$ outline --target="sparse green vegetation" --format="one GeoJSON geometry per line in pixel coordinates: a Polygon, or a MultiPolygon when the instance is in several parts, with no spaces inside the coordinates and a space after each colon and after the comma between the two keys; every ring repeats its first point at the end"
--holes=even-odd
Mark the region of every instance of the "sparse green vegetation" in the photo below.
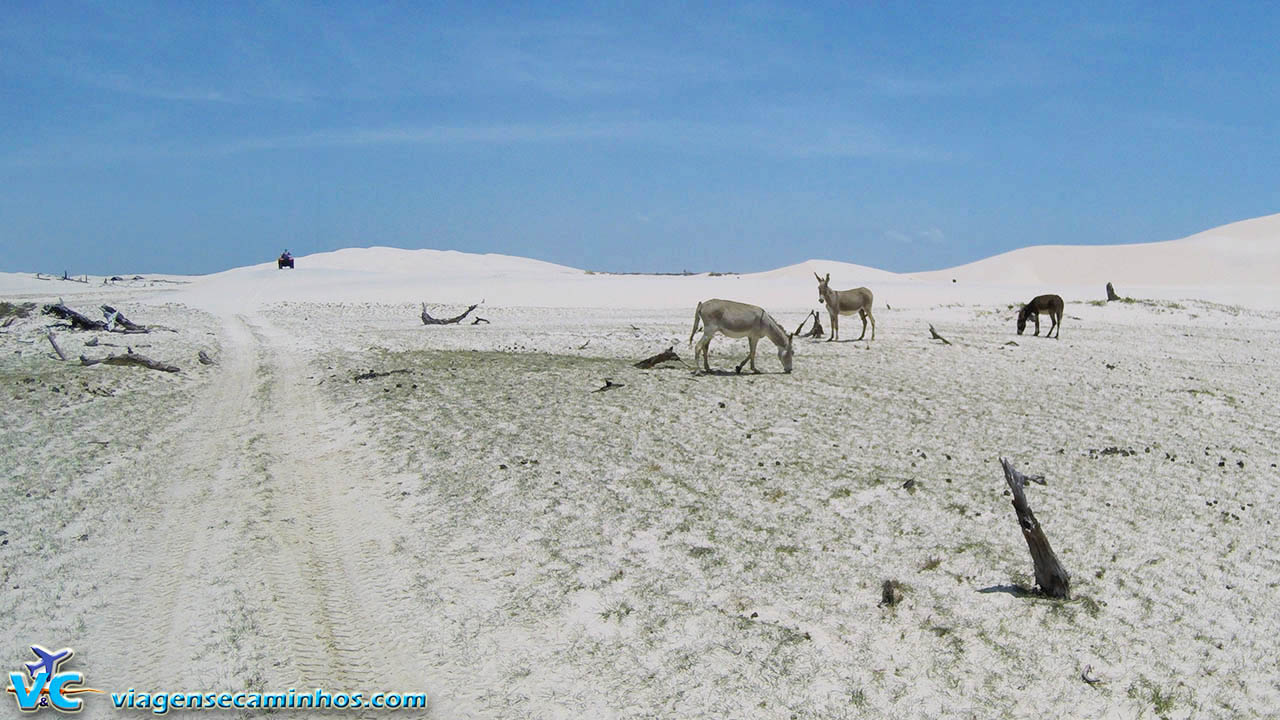
{"type": "Polygon", "coordinates": [[[11,303],[7,301],[0,301],[0,320],[4,320],[8,318],[27,318],[31,316],[36,308],[36,304],[31,302],[21,303],[11,303]]]}

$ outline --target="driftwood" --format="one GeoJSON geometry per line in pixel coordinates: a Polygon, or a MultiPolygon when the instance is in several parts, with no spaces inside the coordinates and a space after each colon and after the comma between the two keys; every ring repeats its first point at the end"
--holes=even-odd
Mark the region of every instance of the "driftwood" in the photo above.
{"type": "Polygon", "coordinates": [[[825,332],[819,320],[819,313],[816,311],[811,311],[809,316],[804,319],[793,334],[798,337],[816,337],[820,338],[824,336],[825,332]],[[800,334],[804,326],[811,318],[815,323],[807,334],[800,334]]]}
{"type": "MultiPolygon", "coordinates": [[[[438,319],[431,316],[427,311],[426,302],[422,303],[421,319],[424,325],[434,325],[457,324],[483,302],[483,299],[480,303],[474,304],[468,307],[463,313],[451,318],[438,319]]],[[[486,319],[482,322],[488,322],[486,319]]],[[[478,323],[472,322],[473,325],[478,323]]]]}
{"type": "Polygon", "coordinates": [[[371,370],[367,372],[355,375],[353,378],[354,381],[359,381],[373,379],[398,374],[405,374],[413,372],[409,369],[399,369],[395,370],[380,372],[376,372],[371,370]]]}
{"type": "Polygon", "coordinates": [[[892,580],[885,580],[882,585],[880,607],[894,607],[902,601],[903,595],[900,582],[892,580]]]}
{"type": "Polygon", "coordinates": [[[604,378],[605,384],[601,387],[591,392],[601,392],[625,386],[624,384],[615,383],[609,378],[604,378]]]}
{"type": "Polygon", "coordinates": [[[124,328],[124,332],[131,333],[146,333],[150,331],[147,327],[138,325],[129,320],[121,313],[113,307],[103,304],[101,308],[109,328],[114,330],[117,327],[124,328]]]}
{"type": "Polygon", "coordinates": [[[109,329],[106,322],[91,319],[69,308],[59,300],[57,304],[43,306],[43,314],[50,314],[70,322],[73,328],[82,330],[105,331],[109,329]]]}
{"type": "Polygon", "coordinates": [[[932,339],[940,340],[944,344],[949,345],[952,343],[937,333],[933,326],[930,323],[929,329],[932,339]]]}
{"type": "Polygon", "coordinates": [[[487,324],[491,324],[490,321],[478,316],[473,319],[472,325],[477,325],[482,323],[487,324]]]}
{"type": "Polygon", "coordinates": [[[1121,299],[1116,293],[1111,282],[1107,282],[1106,287],[1107,301],[1117,301],[1121,299]]]}
{"type": "Polygon", "coordinates": [[[87,366],[103,364],[123,366],[128,365],[135,365],[159,371],[174,373],[181,372],[179,367],[159,362],[133,352],[130,348],[127,353],[122,355],[114,355],[99,359],[91,359],[84,355],[80,356],[81,365],[87,366]]]}
{"type": "Polygon", "coordinates": [[[680,359],[674,351],[673,345],[661,353],[652,356],[638,362],[634,363],[634,367],[641,369],[650,369],[661,363],[668,361],[680,361],[680,359]]]}
{"type": "Polygon", "coordinates": [[[218,363],[214,360],[208,355],[206,351],[200,350],[197,358],[200,363],[204,365],[214,365],[218,363]]]}
{"type": "Polygon", "coordinates": [[[67,359],[64,353],[57,343],[53,331],[46,328],[46,336],[60,360],[64,361],[67,359]]]}
{"type": "Polygon", "coordinates": [[[1006,459],[1000,458],[1006,481],[1013,495],[1012,501],[1022,533],[1028,545],[1034,566],[1036,583],[1044,594],[1056,598],[1069,599],[1070,595],[1069,587],[1070,575],[1062,566],[1053,551],[1048,540],[1030,508],[1025,495],[1024,488],[1033,479],[1018,472],[1006,459]]]}

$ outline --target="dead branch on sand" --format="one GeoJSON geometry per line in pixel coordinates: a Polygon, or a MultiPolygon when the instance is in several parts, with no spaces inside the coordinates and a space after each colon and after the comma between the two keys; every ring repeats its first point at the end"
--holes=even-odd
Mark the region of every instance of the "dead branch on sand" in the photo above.
{"type": "MultiPolygon", "coordinates": [[[[426,302],[422,303],[421,319],[424,325],[434,325],[457,324],[485,301],[469,306],[463,313],[451,318],[434,318],[428,313],[426,302]]],[[[488,321],[477,317],[473,325],[482,321],[488,324],[488,321]]]]}
{"type": "Polygon", "coordinates": [[[409,369],[398,369],[389,371],[377,372],[371,370],[367,372],[355,375],[353,378],[354,381],[359,381],[373,379],[398,374],[405,374],[413,372],[409,369]]]}
{"type": "Polygon", "coordinates": [[[674,351],[674,346],[672,346],[662,352],[635,363],[634,367],[641,369],[650,369],[661,363],[669,361],[679,361],[683,362],[674,351]]]}
{"type": "Polygon", "coordinates": [[[148,328],[144,326],[138,325],[125,317],[121,312],[110,306],[105,304],[100,306],[106,320],[108,327],[117,332],[122,332],[114,329],[117,327],[123,328],[123,332],[128,333],[145,333],[150,332],[148,328]]]}
{"type": "Polygon", "coordinates": [[[46,336],[60,360],[65,361],[67,359],[64,353],[57,343],[53,331],[49,329],[46,329],[46,336]]]}
{"type": "Polygon", "coordinates": [[[809,315],[800,324],[794,334],[796,337],[816,337],[820,338],[824,336],[825,332],[820,322],[818,311],[811,311],[809,315]],[[800,333],[811,318],[814,322],[813,326],[807,334],[800,333]]]}
{"type": "Polygon", "coordinates": [[[67,321],[76,329],[98,331],[104,331],[109,329],[106,322],[91,319],[67,307],[60,299],[58,303],[43,306],[42,313],[50,314],[67,321]]]}

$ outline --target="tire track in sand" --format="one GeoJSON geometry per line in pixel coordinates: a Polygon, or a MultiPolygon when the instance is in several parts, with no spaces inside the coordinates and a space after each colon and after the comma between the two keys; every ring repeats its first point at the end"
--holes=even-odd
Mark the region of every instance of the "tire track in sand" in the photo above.
{"type": "Polygon", "coordinates": [[[305,360],[266,319],[237,317],[225,321],[223,373],[196,403],[182,426],[160,438],[131,471],[161,474],[166,491],[152,502],[156,510],[125,551],[133,568],[111,609],[113,645],[127,649],[118,673],[128,685],[142,689],[306,691],[319,686],[328,691],[428,690],[418,670],[422,666],[405,635],[412,622],[412,608],[391,561],[391,532],[399,525],[376,472],[377,461],[357,441],[359,430],[337,416],[307,376],[305,360]]]}

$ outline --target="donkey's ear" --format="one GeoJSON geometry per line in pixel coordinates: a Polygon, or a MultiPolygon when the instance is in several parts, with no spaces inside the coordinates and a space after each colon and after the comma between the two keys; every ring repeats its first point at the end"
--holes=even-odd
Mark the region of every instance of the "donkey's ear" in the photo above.
{"type": "Polygon", "coordinates": [[[820,282],[822,282],[822,277],[820,276],[815,272],[814,274],[816,279],[820,282]]]}
{"type": "Polygon", "coordinates": [[[827,282],[829,282],[830,278],[830,273],[827,273],[825,280],[827,282]]]}

